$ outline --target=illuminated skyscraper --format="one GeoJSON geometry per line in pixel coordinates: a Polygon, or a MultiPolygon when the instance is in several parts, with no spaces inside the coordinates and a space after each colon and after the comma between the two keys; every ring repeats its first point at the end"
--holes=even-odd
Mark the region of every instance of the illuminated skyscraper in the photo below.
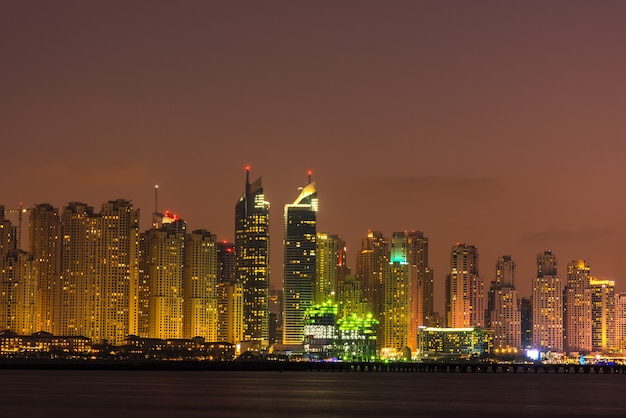
{"type": "Polygon", "coordinates": [[[537,255],[537,277],[533,279],[532,300],[533,323],[532,342],[533,347],[547,351],[559,352],[563,352],[563,281],[557,275],[557,259],[550,251],[546,251],[537,255]]]}
{"type": "MultiPolygon", "coordinates": [[[[217,260],[218,266],[216,290],[217,308],[217,334],[216,341],[221,342],[231,342],[228,340],[229,330],[229,316],[228,318],[229,309],[228,305],[229,299],[229,288],[232,292],[232,287],[236,282],[236,260],[234,244],[225,241],[217,242],[217,260]]],[[[236,328],[243,329],[243,323],[236,328]]],[[[243,320],[243,313],[240,318],[243,320]]],[[[230,332],[231,336],[235,333],[230,332]]]]}
{"type": "MultiPolygon", "coordinates": [[[[384,272],[389,262],[389,241],[378,231],[368,231],[367,235],[362,241],[362,248],[356,257],[356,268],[355,275],[360,282],[364,300],[369,304],[369,308],[373,314],[374,318],[382,322],[381,314],[383,310],[384,296],[383,280],[384,272]]],[[[379,331],[382,331],[382,327],[378,327],[379,331]]]]}
{"type": "Polygon", "coordinates": [[[158,229],[153,228],[142,234],[142,269],[147,278],[149,292],[148,309],[148,337],[153,338],[167,339],[183,337],[183,297],[186,225],[184,221],[176,217],[174,221],[164,224],[158,229]]]}
{"type": "Polygon", "coordinates": [[[410,265],[415,266],[418,274],[417,281],[417,305],[418,313],[417,322],[418,326],[431,326],[435,325],[434,310],[434,271],[429,267],[428,248],[428,238],[420,231],[411,231],[407,233],[407,261],[410,265]]]}
{"type": "Polygon", "coordinates": [[[80,202],[70,202],[63,210],[61,217],[62,225],[60,296],[58,331],[59,335],[78,336],[85,336],[99,342],[98,336],[102,335],[99,327],[100,309],[100,301],[98,297],[100,293],[100,263],[102,258],[101,233],[101,218],[95,215],[92,207],[80,202]]]}
{"type": "Polygon", "coordinates": [[[127,335],[137,333],[138,292],[139,278],[138,260],[139,250],[139,209],[134,209],[130,201],[119,199],[103,203],[100,215],[101,221],[101,243],[102,259],[99,268],[99,283],[100,293],[98,297],[101,310],[100,325],[101,333],[99,337],[117,345],[121,344],[127,335]]]}
{"type": "Polygon", "coordinates": [[[337,235],[329,235],[325,233],[317,233],[316,249],[316,294],[315,299],[317,304],[322,304],[328,301],[335,302],[336,298],[337,283],[341,276],[345,265],[345,242],[337,235]]]}
{"type": "Polygon", "coordinates": [[[592,350],[592,325],[590,277],[590,269],[584,260],[575,260],[568,264],[567,278],[564,295],[564,319],[564,350],[569,354],[588,353],[592,350]]]}
{"type": "Polygon", "coordinates": [[[60,293],[61,289],[59,285],[60,275],[61,235],[61,223],[59,213],[57,209],[48,204],[38,204],[30,211],[29,226],[29,246],[36,272],[37,293],[36,302],[36,330],[58,334],[58,323],[60,303],[60,293]]]}
{"type": "Polygon", "coordinates": [[[304,335],[304,312],[314,304],[316,271],[316,239],[317,235],[316,222],[318,207],[317,192],[315,182],[311,182],[309,175],[309,183],[301,189],[300,193],[293,203],[285,205],[284,216],[284,301],[284,344],[302,344],[304,335]]]}
{"type": "Polygon", "coordinates": [[[615,284],[612,280],[599,280],[590,276],[592,331],[592,350],[595,352],[601,352],[607,354],[611,352],[617,352],[616,331],[615,284]]]}
{"type": "Polygon", "coordinates": [[[515,276],[516,266],[511,257],[507,255],[498,258],[496,265],[496,278],[491,284],[489,295],[489,305],[488,314],[489,326],[493,331],[493,343],[495,348],[517,348],[521,347],[521,317],[519,309],[519,297],[518,293],[515,289],[515,276]]]}
{"type": "Polygon", "coordinates": [[[64,208],[61,218],[62,227],[61,270],[59,300],[59,325],[58,332],[63,335],[82,335],[97,341],[106,340],[113,344],[121,344],[126,336],[137,332],[138,293],[139,211],[133,208],[132,203],[126,200],[119,199],[104,203],[100,214],[94,214],[93,208],[82,203],[72,202],[64,208]]]}
{"type": "Polygon", "coordinates": [[[447,321],[448,327],[459,327],[484,326],[485,308],[484,281],[479,277],[478,260],[478,253],[476,247],[472,245],[458,244],[451,249],[451,268],[450,273],[447,277],[447,296],[446,304],[448,308],[447,313],[447,321]]]}
{"type": "Polygon", "coordinates": [[[5,256],[12,250],[17,249],[17,230],[8,219],[5,218],[5,209],[3,205],[0,205],[0,260],[5,256]]]}
{"type": "Polygon", "coordinates": [[[626,348],[626,292],[620,292],[615,295],[615,346],[616,352],[623,352],[626,348]]]}
{"type": "Polygon", "coordinates": [[[417,315],[417,310],[416,299],[412,293],[417,277],[417,268],[407,263],[408,244],[406,234],[402,232],[392,233],[390,259],[383,278],[384,287],[384,304],[382,326],[381,354],[383,357],[398,358],[403,356],[403,350],[408,347],[414,352],[417,345],[417,325],[413,322],[417,315]],[[415,332],[409,332],[410,325],[415,327],[415,332]],[[410,341],[411,337],[415,337],[415,341],[410,341]]]}
{"type": "Polygon", "coordinates": [[[197,336],[203,337],[207,341],[216,341],[217,335],[217,304],[216,291],[218,266],[217,261],[216,236],[205,230],[196,230],[186,236],[185,250],[183,320],[183,338],[191,339],[197,336]]]}
{"type": "Polygon", "coordinates": [[[36,286],[37,282],[36,271],[31,255],[21,250],[11,250],[4,258],[0,268],[0,327],[4,330],[9,330],[21,335],[29,335],[36,331],[35,323],[36,286]]]}
{"type": "Polygon", "coordinates": [[[252,341],[260,348],[268,347],[269,342],[269,286],[270,276],[269,272],[270,258],[269,219],[269,202],[265,201],[260,177],[252,185],[249,181],[249,168],[247,168],[245,190],[235,208],[235,231],[236,271],[237,281],[243,286],[244,304],[244,340],[252,341]]]}

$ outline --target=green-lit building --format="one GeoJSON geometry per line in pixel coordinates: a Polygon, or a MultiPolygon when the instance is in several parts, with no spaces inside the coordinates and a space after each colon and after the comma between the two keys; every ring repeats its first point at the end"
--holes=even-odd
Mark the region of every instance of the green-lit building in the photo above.
{"type": "Polygon", "coordinates": [[[466,328],[446,328],[420,327],[418,330],[418,347],[417,358],[421,360],[438,360],[450,358],[463,359],[468,359],[477,358],[491,353],[493,340],[493,336],[491,331],[480,327],[466,328]]]}

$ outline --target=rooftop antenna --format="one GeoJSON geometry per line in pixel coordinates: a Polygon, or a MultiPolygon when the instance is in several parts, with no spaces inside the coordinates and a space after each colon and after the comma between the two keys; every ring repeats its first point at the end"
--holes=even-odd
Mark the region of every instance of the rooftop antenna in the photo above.
{"type": "Polygon", "coordinates": [[[311,182],[311,179],[312,171],[310,170],[308,170],[308,184],[312,183],[311,182]]]}
{"type": "Polygon", "coordinates": [[[154,213],[158,213],[158,185],[155,185],[155,202],[154,213]]]}

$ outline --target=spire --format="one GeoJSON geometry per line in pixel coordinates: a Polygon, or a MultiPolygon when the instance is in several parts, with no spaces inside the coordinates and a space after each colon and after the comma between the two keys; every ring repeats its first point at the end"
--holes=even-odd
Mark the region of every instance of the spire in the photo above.
{"type": "Polygon", "coordinates": [[[308,183],[306,184],[311,184],[311,180],[312,170],[308,170],[308,183]]]}
{"type": "Polygon", "coordinates": [[[244,168],[246,168],[246,182],[245,191],[245,195],[248,196],[250,191],[250,184],[249,180],[250,166],[248,165],[244,168]]]}

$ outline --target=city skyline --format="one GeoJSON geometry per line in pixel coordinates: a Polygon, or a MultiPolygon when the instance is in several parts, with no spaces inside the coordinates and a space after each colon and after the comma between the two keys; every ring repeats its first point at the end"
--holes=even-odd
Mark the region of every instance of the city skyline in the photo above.
{"type": "MultiPolygon", "coordinates": [[[[206,228],[221,239],[233,240],[233,207],[240,195],[243,168],[249,164],[255,176],[262,176],[266,201],[273,205],[271,282],[275,286],[282,284],[281,206],[291,201],[311,169],[319,189],[318,231],[338,235],[348,244],[347,263],[354,271],[356,255],[368,230],[381,231],[388,239],[396,231],[419,230],[430,238],[430,265],[434,271],[436,310],[441,313],[450,249],[457,243],[476,245],[481,257],[481,273],[487,282],[494,279],[497,258],[510,254],[517,264],[516,287],[521,297],[530,295],[536,253],[551,249],[564,266],[572,260],[585,259],[593,276],[616,281],[616,291],[626,290],[621,260],[624,234],[623,155],[626,57],[622,54],[626,31],[622,21],[626,5],[618,2],[530,2],[521,4],[486,1],[441,3],[411,2],[382,5],[378,2],[295,4],[288,2],[183,3],[135,2],[123,5],[37,2],[6,4],[0,17],[0,50],[5,58],[0,71],[0,122],[5,160],[0,168],[4,180],[0,202],[8,209],[48,202],[59,209],[74,200],[96,206],[111,199],[125,198],[142,211],[140,231],[149,229],[154,185],[160,185],[159,207],[180,214],[193,229],[206,228]]],[[[15,212],[7,215],[16,224],[15,212]]]]}

